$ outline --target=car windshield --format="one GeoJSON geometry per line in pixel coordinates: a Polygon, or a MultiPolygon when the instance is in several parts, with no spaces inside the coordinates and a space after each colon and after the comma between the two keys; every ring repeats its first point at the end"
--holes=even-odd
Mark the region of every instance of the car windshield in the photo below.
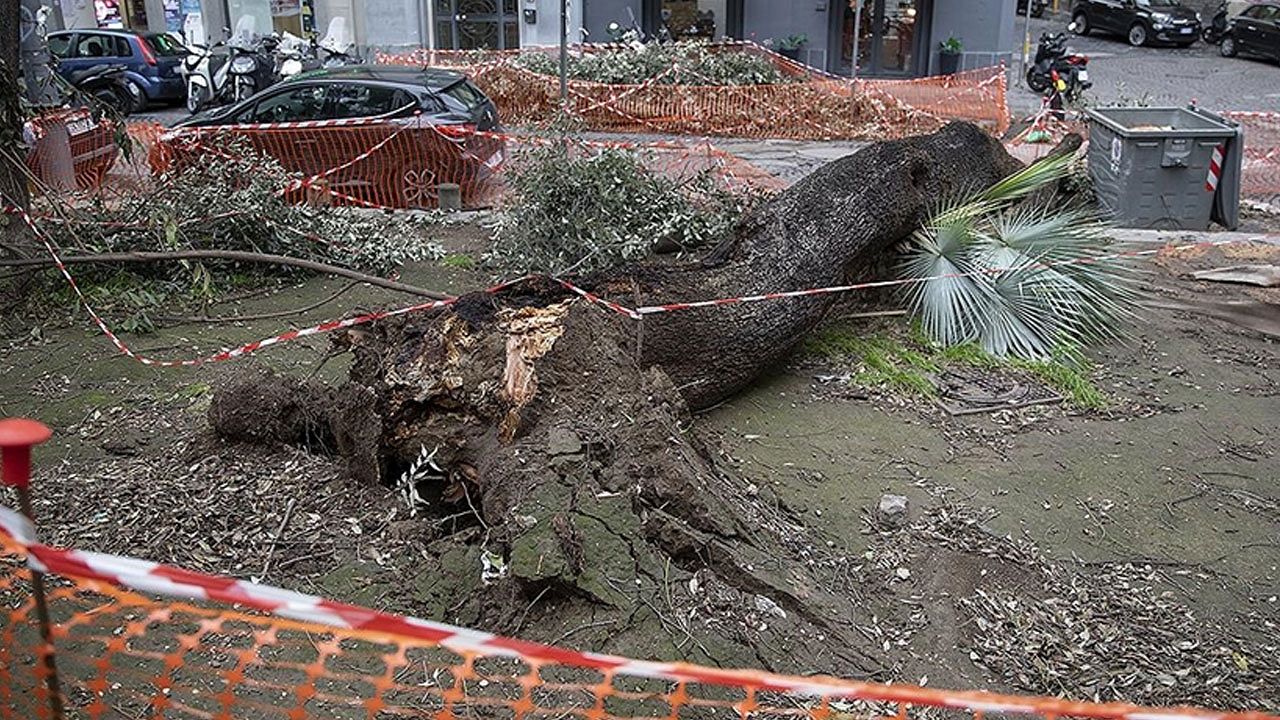
{"type": "Polygon", "coordinates": [[[155,55],[163,57],[179,57],[184,56],[187,52],[186,48],[179,43],[176,39],[169,35],[165,34],[157,34],[144,37],[145,42],[155,55]]]}
{"type": "Polygon", "coordinates": [[[448,86],[437,92],[451,111],[470,111],[484,102],[485,98],[482,92],[468,81],[463,79],[448,86]]]}

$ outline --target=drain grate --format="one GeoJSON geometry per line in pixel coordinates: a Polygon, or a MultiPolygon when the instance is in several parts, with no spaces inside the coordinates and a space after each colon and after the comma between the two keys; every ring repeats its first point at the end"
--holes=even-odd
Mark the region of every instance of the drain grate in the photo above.
{"type": "Polygon", "coordinates": [[[938,392],[937,404],[950,415],[957,416],[986,413],[1035,405],[1061,402],[1065,398],[1022,374],[989,369],[967,368],[948,368],[931,379],[938,392]]]}

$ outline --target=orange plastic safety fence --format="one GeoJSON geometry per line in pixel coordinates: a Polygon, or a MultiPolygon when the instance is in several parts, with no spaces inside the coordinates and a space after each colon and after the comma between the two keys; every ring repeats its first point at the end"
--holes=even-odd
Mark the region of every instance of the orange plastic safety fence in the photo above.
{"type": "Polygon", "coordinates": [[[163,136],[151,150],[152,171],[162,172],[222,151],[234,140],[246,142],[250,147],[278,160],[288,171],[298,174],[298,181],[283,191],[293,199],[391,208],[428,208],[437,206],[439,185],[447,183],[459,185],[465,205],[480,204],[489,182],[504,161],[505,141],[497,136],[445,134],[419,118],[404,120],[377,121],[348,124],[302,123],[227,126],[179,131],[163,136]]]}
{"type": "Polygon", "coordinates": [[[36,188],[48,187],[61,191],[72,191],[96,188],[101,184],[108,171],[115,163],[119,150],[115,139],[116,123],[108,118],[97,118],[87,109],[63,109],[36,115],[24,125],[24,143],[29,148],[24,159],[31,176],[31,185],[36,188]]]}
{"type": "Polygon", "coordinates": [[[859,87],[865,91],[878,90],[908,106],[948,120],[965,120],[989,127],[1002,134],[1009,126],[1009,115],[1007,103],[1007,75],[1003,65],[960,72],[956,74],[905,80],[859,80],[859,87]]]}
{"type": "MultiPolygon", "coordinates": [[[[1008,126],[1006,69],[997,67],[968,71],[950,76],[912,80],[853,81],[822,73],[749,43],[710,46],[724,52],[743,52],[767,56],[792,82],[755,85],[718,85],[680,70],[681,83],[665,82],[662,76],[637,85],[614,85],[575,80],[569,81],[569,111],[591,130],[795,139],[882,139],[932,131],[946,119],[966,119],[1003,133],[1008,126]]],[[[520,51],[443,51],[421,50],[401,54],[381,53],[376,56],[381,63],[453,67],[467,73],[495,102],[504,121],[518,123],[547,122],[560,110],[558,78],[531,72],[515,62],[518,52],[546,52],[547,48],[530,48],[520,51]]],[[[583,46],[582,52],[600,52],[600,46],[583,46]]]]}
{"type": "MultiPolygon", "coordinates": [[[[236,142],[277,159],[296,179],[280,191],[288,199],[316,204],[353,205],[386,208],[437,208],[440,184],[458,184],[464,207],[485,207],[499,203],[505,188],[505,174],[525,160],[526,149],[560,140],[536,136],[478,132],[470,129],[434,127],[418,117],[404,120],[382,120],[239,125],[168,131],[153,123],[129,123],[128,132],[133,144],[128,157],[122,156],[93,185],[66,192],[72,195],[85,191],[113,194],[146,193],[163,173],[225,153],[236,142]]],[[[602,146],[631,147],[651,170],[682,181],[698,173],[712,173],[730,190],[754,189],[775,190],[783,185],[776,177],[705,142],[597,143],[569,140],[585,150],[602,146]]]]}
{"type": "Polygon", "coordinates": [[[1245,150],[1243,159],[1241,195],[1280,203],[1280,113],[1242,112],[1225,112],[1224,116],[1238,123],[1243,127],[1245,135],[1245,150]]]}
{"type": "Polygon", "coordinates": [[[505,652],[472,650],[388,632],[345,629],[197,603],[160,600],[98,581],[74,577],[48,577],[48,602],[54,626],[51,649],[40,643],[27,577],[25,550],[5,534],[0,539],[0,690],[0,719],[50,718],[42,653],[53,652],[68,717],[91,719],[154,718],[210,719],[401,718],[533,720],[742,720],[907,718],[914,708],[935,708],[933,715],[981,718],[987,712],[1028,714],[1045,718],[1085,717],[1121,720],[1278,720],[1260,713],[1224,714],[1189,709],[1156,711],[1128,705],[1076,703],[1053,699],[938,690],[672,665],[672,678],[630,671],[628,661],[529,645],[526,653],[518,641],[495,641],[505,652]]]}

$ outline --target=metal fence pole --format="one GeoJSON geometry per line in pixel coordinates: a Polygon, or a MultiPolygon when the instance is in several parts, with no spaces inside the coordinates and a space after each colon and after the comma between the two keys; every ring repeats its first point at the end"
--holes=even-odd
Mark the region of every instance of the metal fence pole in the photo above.
{"type": "Polygon", "coordinates": [[[851,0],[851,6],[854,10],[855,16],[853,39],[851,69],[851,75],[853,79],[857,80],[858,71],[860,36],[861,14],[862,0],[851,0]]]}
{"type": "Polygon", "coordinates": [[[562,107],[567,108],[568,99],[567,76],[568,12],[568,0],[562,0],[560,4],[559,55],[560,95],[562,107]]]}
{"type": "MultiPolygon", "coordinates": [[[[0,480],[5,485],[14,487],[18,495],[21,513],[34,525],[35,519],[31,501],[30,484],[31,448],[48,440],[51,435],[49,428],[36,421],[18,418],[0,419],[0,480]]],[[[43,657],[46,673],[45,680],[52,720],[63,719],[62,701],[54,654],[52,627],[45,596],[43,574],[33,568],[31,572],[32,592],[44,648],[43,657]]]]}

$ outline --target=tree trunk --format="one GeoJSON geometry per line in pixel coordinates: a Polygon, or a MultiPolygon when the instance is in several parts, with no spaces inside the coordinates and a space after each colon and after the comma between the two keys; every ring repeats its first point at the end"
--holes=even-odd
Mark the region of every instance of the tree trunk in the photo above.
{"type": "MultiPolygon", "coordinates": [[[[703,264],[671,272],[664,269],[632,274],[641,284],[640,299],[645,305],[831,286],[865,277],[882,262],[888,250],[915,230],[930,204],[963,189],[986,187],[1019,167],[998,142],[971,124],[953,123],[935,134],[879,143],[825,165],[752,214],[733,237],[714,250],[703,264]]],[[[693,408],[707,407],[733,394],[791,351],[824,315],[836,296],[826,296],[730,306],[653,316],[644,320],[644,364],[659,365],[670,375],[693,408]]],[[[609,287],[626,294],[630,278],[609,287]]]]}
{"type": "MultiPolygon", "coordinates": [[[[17,77],[20,60],[20,37],[21,16],[20,3],[16,0],[7,0],[0,5],[0,144],[7,152],[18,153],[22,143],[22,130],[23,120],[20,104],[20,95],[23,91],[17,77]]],[[[27,182],[20,169],[12,165],[7,157],[0,161],[0,203],[22,207],[27,207],[27,182]]],[[[9,223],[5,226],[4,237],[11,237],[17,224],[9,223]]]]}
{"type": "MultiPolygon", "coordinates": [[[[852,629],[873,611],[856,587],[858,560],[830,550],[780,499],[735,477],[690,431],[689,409],[726,399],[783,357],[823,316],[834,299],[816,297],[650,316],[639,334],[635,322],[603,311],[548,281],[532,281],[496,296],[478,293],[435,315],[385,322],[344,337],[355,353],[349,382],[336,390],[272,377],[253,376],[219,390],[210,409],[211,424],[225,438],[327,444],[345,457],[354,478],[395,484],[422,451],[433,452],[444,476],[414,478],[437,518],[474,511],[471,527],[431,545],[441,579],[423,611],[501,631],[519,624],[546,640],[557,636],[571,617],[616,620],[596,645],[625,650],[627,627],[646,634],[692,618],[732,617],[726,625],[691,631],[713,646],[696,649],[674,639],[663,657],[756,664],[787,671],[816,666],[860,676],[887,677],[878,649],[852,629]],[[486,587],[480,576],[481,550],[502,556],[507,573],[486,587]],[[461,558],[466,572],[450,571],[452,559],[461,558]]],[[[881,265],[891,248],[917,227],[930,204],[960,189],[987,186],[1018,167],[998,143],[971,125],[955,124],[929,136],[877,144],[829,164],[757,210],[702,262],[685,266],[645,264],[583,282],[625,304],[691,300],[839,284],[881,265]]]]}
{"type": "MultiPolygon", "coordinates": [[[[24,91],[17,78],[20,59],[20,3],[16,0],[5,0],[0,6],[0,146],[5,152],[0,157],[0,209],[10,206],[26,209],[29,203],[27,179],[16,162],[24,158],[22,130],[24,120],[21,109],[20,94],[24,91]]],[[[30,248],[30,238],[23,223],[14,217],[0,213],[0,257],[16,254],[23,257],[30,248]]],[[[30,281],[30,276],[22,276],[0,287],[0,314],[4,313],[21,299],[30,281]]]]}

